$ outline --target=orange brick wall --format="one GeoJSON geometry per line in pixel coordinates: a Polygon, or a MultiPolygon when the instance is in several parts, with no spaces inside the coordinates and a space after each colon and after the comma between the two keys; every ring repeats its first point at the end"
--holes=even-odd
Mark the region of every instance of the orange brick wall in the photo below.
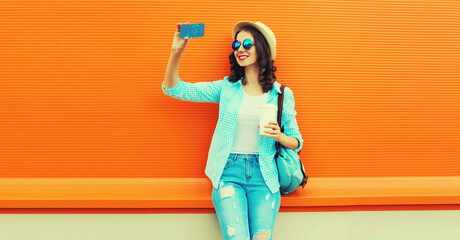
{"type": "Polygon", "coordinates": [[[206,23],[205,37],[191,40],[181,61],[180,76],[184,81],[193,82],[218,80],[229,74],[228,55],[231,51],[231,29],[235,23],[242,20],[260,21],[271,27],[277,38],[277,78],[280,83],[288,85],[294,92],[299,125],[305,141],[301,156],[311,177],[348,176],[460,176],[460,1],[262,1],[126,1],[0,1],[0,177],[203,177],[209,146],[218,116],[218,104],[182,102],[163,95],[161,88],[176,22],[206,23]]]}

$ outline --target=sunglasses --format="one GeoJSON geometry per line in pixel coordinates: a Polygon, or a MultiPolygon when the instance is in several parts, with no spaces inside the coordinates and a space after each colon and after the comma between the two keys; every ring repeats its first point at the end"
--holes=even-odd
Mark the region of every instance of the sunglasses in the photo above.
{"type": "MultiPolygon", "coordinates": [[[[243,47],[248,50],[253,46],[253,41],[250,39],[248,38],[243,41],[243,47]]],[[[235,52],[236,51],[240,48],[241,44],[241,42],[237,40],[235,40],[232,44],[232,48],[235,52]]]]}

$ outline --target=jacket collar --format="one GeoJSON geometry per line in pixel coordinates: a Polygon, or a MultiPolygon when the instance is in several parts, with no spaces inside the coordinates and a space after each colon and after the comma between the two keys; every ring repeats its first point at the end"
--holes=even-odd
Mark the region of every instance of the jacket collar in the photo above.
{"type": "MultiPolygon", "coordinates": [[[[281,94],[281,88],[280,90],[281,84],[279,84],[276,80],[273,84],[273,88],[280,94],[281,94]]],[[[243,81],[244,76],[240,78],[237,82],[237,84],[242,84],[242,79],[243,81]]]]}
{"type": "Polygon", "coordinates": [[[276,80],[273,85],[276,90],[279,94],[281,94],[281,90],[280,87],[281,89],[281,84],[279,84],[276,80]]]}

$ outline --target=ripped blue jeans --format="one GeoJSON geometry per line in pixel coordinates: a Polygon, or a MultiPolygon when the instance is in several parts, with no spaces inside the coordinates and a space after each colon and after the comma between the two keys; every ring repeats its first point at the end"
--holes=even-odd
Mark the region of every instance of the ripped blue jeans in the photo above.
{"type": "Polygon", "coordinates": [[[243,154],[231,153],[229,157],[221,177],[218,189],[213,188],[212,193],[212,200],[221,228],[224,240],[271,240],[275,222],[280,206],[281,196],[279,191],[274,194],[271,193],[263,178],[260,168],[258,154],[243,154]]]}

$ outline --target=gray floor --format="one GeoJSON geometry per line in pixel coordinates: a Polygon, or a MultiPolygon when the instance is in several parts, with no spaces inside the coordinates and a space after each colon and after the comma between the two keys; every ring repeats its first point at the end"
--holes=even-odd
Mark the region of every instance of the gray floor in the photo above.
{"type": "MultiPolygon", "coordinates": [[[[214,214],[0,214],[0,240],[101,240],[105,239],[116,240],[173,240],[177,239],[218,240],[222,239],[217,219],[214,214]]],[[[318,239],[323,240],[419,240],[460,240],[460,211],[378,211],[374,212],[364,211],[362,212],[317,212],[295,213],[283,212],[279,214],[275,227],[273,239],[278,240],[318,239]]]]}

